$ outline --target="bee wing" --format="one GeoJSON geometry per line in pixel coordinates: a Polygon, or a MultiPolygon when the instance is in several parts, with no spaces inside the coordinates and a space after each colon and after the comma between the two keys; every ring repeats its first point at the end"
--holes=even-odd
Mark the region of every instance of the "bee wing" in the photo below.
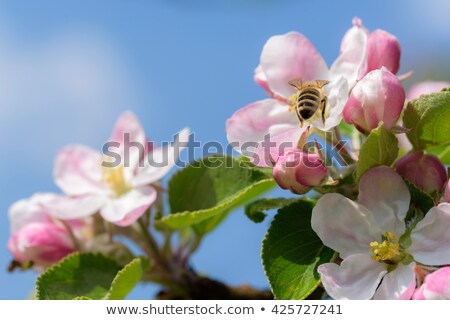
{"type": "Polygon", "coordinates": [[[301,90],[303,82],[302,79],[293,79],[288,82],[288,84],[289,84],[299,90],[301,90]]]}
{"type": "Polygon", "coordinates": [[[328,84],[330,82],[326,80],[316,80],[316,83],[319,88],[321,88],[328,84]]]}

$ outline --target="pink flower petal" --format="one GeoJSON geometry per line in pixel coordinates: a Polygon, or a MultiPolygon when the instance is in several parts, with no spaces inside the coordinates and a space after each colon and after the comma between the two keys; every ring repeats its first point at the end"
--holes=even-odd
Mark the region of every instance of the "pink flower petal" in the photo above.
{"type": "Polygon", "coordinates": [[[440,92],[442,89],[446,88],[450,88],[450,82],[427,81],[426,81],[425,81],[413,85],[410,89],[406,97],[410,100],[416,99],[422,95],[429,94],[436,92],[440,92]]]}
{"type": "Polygon", "coordinates": [[[34,195],[28,199],[23,199],[16,202],[12,204],[10,208],[8,213],[10,221],[11,228],[11,232],[14,233],[28,224],[38,222],[43,223],[51,221],[48,214],[42,207],[40,204],[41,203],[49,201],[53,199],[54,195],[49,193],[40,193],[34,195]]]}
{"type": "Polygon", "coordinates": [[[105,193],[107,189],[106,184],[102,181],[103,175],[101,167],[102,157],[100,153],[86,146],[78,145],[70,145],[61,150],[56,157],[54,172],[55,183],[62,189],[65,194],[73,196],[88,194],[90,193],[97,194],[105,193]]]}
{"type": "Polygon", "coordinates": [[[136,176],[132,178],[131,182],[133,186],[141,186],[156,182],[162,178],[175,166],[181,151],[188,145],[190,137],[190,132],[188,128],[185,128],[176,135],[174,141],[171,145],[153,149],[144,159],[142,165],[137,170],[136,176]]]}
{"type": "Polygon", "coordinates": [[[370,254],[354,254],[345,259],[340,266],[333,263],[329,263],[319,266],[318,271],[325,289],[332,298],[339,300],[351,300],[355,299],[362,300],[371,299],[381,280],[387,272],[385,265],[372,260],[370,254]]]}
{"type": "Polygon", "coordinates": [[[133,113],[128,111],[121,114],[116,123],[109,142],[114,142],[120,145],[116,148],[112,148],[110,149],[120,155],[122,160],[121,162],[124,168],[130,168],[132,170],[137,167],[140,161],[141,161],[151,148],[151,144],[147,140],[145,133],[138,119],[133,113]]]}
{"type": "MultiPolygon", "coordinates": [[[[246,151],[254,152],[259,142],[263,142],[269,133],[272,139],[279,134],[285,134],[289,135],[288,131],[291,129],[299,129],[299,137],[301,133],[299,121],[294,112],[289,112],[289,106],[272,99],[267,99],[258,101],[241,108],[236,112],[227,120],[226,127],[228,141],[238,152],[243,153],[246,151]]],[[[248,152],[244,155],[249,156],[248,152]]]]}
{"type": "Polygon", "coordinates": [[[381,284],[377,290],[374,296],[374,300],[410,300],[414,292],[416,286],[415,273],[414,269],[415,263],[412,263],[408,265],[404,265],[401,263],[399,263],[394,271],[390,272],[384,276],[381,284]]]}
{"type": "Polygon", "coordinates": [[[341,53],[340,55],[333,64],[330,69],[330,74],[331,80],[336,80],[341,77],[347,78],[349,88],[352,88],[363,75],[367,67],[367,40],[368,36],[366,30],[360,26],[356,25],[348,30],[344,36],[341,45],[341,53]]]}
{"type": "Polygon", "coordinates": [[[269,167],[273,166],[274,162],[289,149],[297,147],[301,136],[304,134],[308,135],[306,128],[298,128],[289,129],[274,135],[269,135],[264,141],[260,142],[253,148],[249,148],[242,152],[243,154],[249,157],[250,161],[255,165],[261,167],[269,167]]]}
{"type": "Polygon", "coordinates": [[[369,34],[368,41],[368,64],[366,72],[367,73],[373,70],[380,69],[381,67],[385,67],[394,74],[398,72],[400,66],[400,62],[401,50],[399,42],[395,36],[383,30],[378,29],[369,34]]]}
{"type": "Polygon", "coordinates": [[[408,250],[417,262],[427,265],[445,265],[450,264],[450,203],[440,203],[437,207],[433,207],[417,225],[411,234],[411,241],[412,243],[408,250]]]}
{"type": "Polygon", "coordinates": [[[41,203],[42,208],[51,216],[63,220],[69,220],[85,218],[94,214],[105,204],[107,200],[107,196],[97,195],[73,196],[73,197],[62,195],[54,195],[53,199],[44,203],[41,203]]]}
{"type": "Polygon", "coordinates": [[[267,82],[267,78],[261,66],[259,64],[258,66],[254,72],[254,78],[255,82],[259,85],[269,94],[271,93],[271,91],[267,82]]]}
{"type": "Polygon", "coordinates": [[[273,92],[286,98],[297,91],[287,83],[289,81],[298,77],[305,81],[316,80],[328,80],[328,68],[323,58],[310,41],[302,34],[295,32],[290,32],[283,35],[272,36],[266,43],[261,54],[260,65],[265,74],[268,86],[273,92]]]}
{"type": "Polygon", "coordinates": [[[426,276],[424,282],[420,288],[414,293],[413,300],[450,300],[450,267],[444,267],[426,276]]]}
{"type": "Polygon", "coordinates": [[[119,198],[111,199],[100,211],[101,216],[107,221],[123,227],[130,225],[143,215],[148,208],[153,204],[157,196],[156,190],[150,186],[142,186],[144,187],[135,188],[119,198]]]}
{"type": "Polygon", "coordinates": [[[49,223],[30,223],[12,235],[8,243],[8,247],[15,259],[21,262],[32,261],[37,267],[45,267],[57,262],[64,257],[75,250],[75,249],[65,228],[49,223]]]}
{"type": "Polygon", "coordinates": [[[400,176],[391,168],[385,166],[381,166],[368,170],[362,177],[359,184],[359,193],[358,202],[368,208],[372,213],[374,218],[382,230],[392,232],[399,238],[405,231],[405,225],[404,220],[409,209],[410,199],[410,193],[406,185],[400,176]]]}
{"type": "Polygon", "coordinates": [[[345,197],[340,194],[334,193],[330,193],[322,196],[313,209],[311,222],[312,228],[317,234],[325,245],[340,253],[340,256],[344,259],[354,254],[370,254],[370,243],[373,241],[381,241],[381,236],[386,230],[381,229],[372,213],[362,205],[345,197]]]}

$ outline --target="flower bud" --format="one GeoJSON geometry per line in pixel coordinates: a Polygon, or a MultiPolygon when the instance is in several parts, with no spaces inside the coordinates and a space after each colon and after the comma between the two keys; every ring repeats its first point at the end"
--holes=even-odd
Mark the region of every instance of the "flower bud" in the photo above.
{"type": "Polygon", "coordinates": [[[433,155],[426,155],[421,151],[410,153],[400,158],[396,165],[396,169],[399,174],[406,179],[424,191],[430,194],[439,193],[442,191],[447,179],[447,175],[445,167],[437,157],[433,155]]]}
{"type": "Polygon", "coordinates": [[[350,124],[354,124],[359,130],[366,133],[377,127],[381,121],[386,129],[390,129],[395,126],[402,111],[405,99],[405,92],[399,79],[384,67],[382,69],[372,71],[356,84],[343,110],[343,117],[346,122],[350,124]]]}
{"type": "Polygon", "coordinates": [[[280,187],[287,190],[288,189],[297,194],[303,194],[309,191],[311,187],[319,186],[328,175],[328,170],[324,165],[322,160],[317,154],[305,153],[297,149],[290,149],[278,158],[273,169],[273,175],[275,180],[280,187]]]}
{"type": "Polygon", "coordinates": [[[68,233],[65,228],[51,223],[31,223],[12,234],[7,246],[13,255],[14,259],[20,263],[33,262],[33,265],[37,267],[47,267],[57,262],[61,259],[75,250],[68,233]]]}
{"type": "Polygon", "coordinates": [[[444,267],[437,270],[430,274],[426,275],[422,285],[416,290],[412,298],[414,300],[446,300],[450,299],[450,267],[444,267]]]}
{"type": "MultiPolygon", "coordinates": [[[[32,262],[34,267],[41,269],[49,266],[57,262],[64,257],[75,250],[75,245],[69,232],[65,225],[50,215],[43,205],[52,201],[57,195],[45,193],[47,194],[35,194],[31,198],[18,201],[13,204],[9,210],[9,215],[11,226],[11,236],[8,242],[8,248],[11,252],[15,261],[22,264],[32,262]]],[[[71,229],[73,236],[86,245],[92,236],[92,221],[85,219],[66,221],[67,226],[71,229]]]]}
{"type": "Polygon", "coordinates": [[[368,39],[367,48],[368,52],[367,63],[367,68],[366,73],[380,68],[385,67],[394,74],[398,72],[400,65],[400,60],[401,50],[400,45],[396,37],[389,33],[383,30],[377,30],[369,34],[368,39]]]}

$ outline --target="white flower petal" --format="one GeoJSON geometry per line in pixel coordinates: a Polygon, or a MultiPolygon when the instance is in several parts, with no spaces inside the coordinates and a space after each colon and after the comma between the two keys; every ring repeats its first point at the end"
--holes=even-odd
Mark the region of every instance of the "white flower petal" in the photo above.
{"type": "Polygon", "coordinates": [[[63,220],[70,220],[84,218],[94,214],[99,211],[99,210],[106,202],[107,197],[103,195],[94,195],[76,196],[72,197],[63,195],[55,195],[51,201],[47,201],[41,204],[42,208],[51,216],[63,220]]]}
{"type": "Polygon", "coordinates": [[[325,245],[340,253],[341,257],[344,258],[357,253],[370,254],[370,243],[373,241],[380,241],[383,231],[379,227],[370,211],[362,205],[336,193],[330,193],[321,197],[313,209],[312,216],[312,227],[325,245]]]}
{"type": "Polygon", "coordinates": [[[60,187],[65,194],[72,196],[85,195],[83,194],[94,193],[101,194],[107,192],[107,187],[103,180],[103,175],[101,167],[102,157],[100,153],[86,146],[80,145],[71,145],[62,149],[57,155],[53,172],[56,184],[60,187]]]}
{"type": "Polygon", "coordinates": [[[363,300],[371,299],[381,280],[387,272],[385,265],[381,263],[373,261],[370,255],[366,254],[356,254],[350,256],[343,261],[340,266],[333,263],[329,263],[319,266],[318,271],[321,276],[322,282],[327,293],[333,298],[339,300],[352,300],[354,299],[363,300]]]}
{"type": "Polygon", "coordinates": [[[133,189],[119,198],[109,200],[104,207],[101,208],[100,213],[105,220],[120,226],[127,226],[135,222],[138,218],[142,216],[145,212],[154,202],[156,200],[157,194],[156,190],[150,186],[144,186],[142,187],[133,189]]]}
{"type": "Polygon", "coordinates": [[[143,166],[138,168],[136,176],[132,178],[131,183],[134,186],[141,186],[156,182],[167,174],[175,165],[179,157],[181,151],[188,145],[189,141],[190,132],[188,128],[185,128],[176,135],[174,142],[170,145],[154,149],[143,159],[143,166]]]}
{"type": "Polygon", "coordinates": [[[326,91],[328,99],[327,108],[330,109],[325,112],[325,116],[326,114],[325,123],[323,123],[321,117],[317,117],[312,123],[313,126],[323,131],[328,131],[339,124],[342,119],[342,113],[349,96],[348,91],[349,93],[348,83],[345,78],[341,77],[325,86],[326,91]]]}
{"type": "Polygon", "coordinates": [[[374,300],[410,300],[415,290],[416,284],[414,267],[416,263],[412,263],[408,265],[404,265],[400,263],[394,271],[390,272],[386,275],[384,277],[381,284],[377,290],[374,296],[374,300]]]}
{"type": "Polygon", "coordinates": [[[450,203],[440,203],[437,207],[433,207],[417,225],[411,234],[411,245],[408,249],[416,261],[426,265],[445,265],[450,264],[450,203]]]}
{"type": "Polygon", "coordinates": [[[330,74],[331,80],[335,80],[341,77],[345,77],[348,81],[350,89],[355,85],[357,80],[361,78],[367,67],[367,32],[362,28],[358,26],[355,26],[349,29],[343,39],[341,46],[341,53],[340,55],[333,64],[330,69],[330,74]]]}
{"type": "Polygon", "coordinates": [[[409,209],[410,201],[410,193],[406,185],[400,176],[391,168],[385,166],[381,166],[368,170],[362,177],[359,184],[359,191],[358,202],[362,204],[372,212],[375,219],[382,230],[392,232],[399,238],[405,231],[405,225],[404,220],[409,209]]]}
{"type": "Polygon", "coordinates": [[[289,81],[298,77],[305,81],[318,80],[328,80],[328,69],[324,60],[320,54],[308,39],[302,34],[295,32],[290,32],[283,35],[272,36],[266,43],[261,54],[261,61],[260,65],[265,75],[269,87],[273,92],[286,98],[295,93],[297,91],[287,83],[289,81]]]}

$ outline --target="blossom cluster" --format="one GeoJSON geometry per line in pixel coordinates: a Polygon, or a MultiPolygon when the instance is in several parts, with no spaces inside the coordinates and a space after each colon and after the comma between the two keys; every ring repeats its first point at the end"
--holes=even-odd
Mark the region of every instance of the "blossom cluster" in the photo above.
{"type": "MultiPolygon", "coordinates": [[[[411,73],[401,76],[396,75],[400,67],[401,47],[396,37],[384,30],[368,31],[356,17],[353,25],[343,36],[339,56],[329,68],[311,42],[300,33],[292,32],[271,37],[264,46],[254,78],[270,98],[251,103],[235,112],[226,123],[228,141],[241,144],[251,141],[256,145],[254,152],[259,157],[250,158],[256,166],[273,167],[273,177],[280,187],[296,194],[305,194],[312,190],[319,192],[318,200],[313,210],[311,223],[313,229],[325,245],[339,253],[338,262],[322,264],[318,269],[324,287],[329,296],[336,299],[450,299],[450,269],[445,266],[450,264],[450,187],[445,166],[437,156],[412,149],[404,134],[415,128],[403,128],[401,116],[407,102],[450,86],[447,82],[424,82],[413,86],[407,96],[402,83],[411,73]],[[397,160],[393,168],[385,165],[376,166],[357,178],[356,190],[352,193],[337,188],[341,179],[358,165],[361,142],[365,141],[372,131],[380,127],[397,136],[404,155],[397,160]],[[315,107],[323,115],[302,119],[295,112],[314,107],[314,90],[301,88],[302,83],[326,79],[325,92],[328,99],[325,111],[315,107]],[[327,166],[317,141],[320,137],[331,145],[342,144],[340,150],[347,160],[347,166],[327,166]],[[414,206],[408,183],[414,186],[434,199],[434,204],[428,212],[422,212],[414,206]],[[351,147],[345,148],[346,141],[340,140],[341,119],[354,131],[348,138],[352,143],[351,147]],[[338,135],[337,139],[327,139],[323,132],[332,130],[338,135]],[[307,142],[312,136],[316,141],[314,151],[307,142]],[[270,148],[264,148],[267,135],[272,143],[270,148]],[[297,105],[301,99],[310,99],[302,105],[297,105]],[[330,191],[334,185],[339,192],[330,191]],[[301,83],[292,88],[291,83],[301,83]]],[[[248,157],[247,150],[235,149],[248,157]]]]}
{"type": "Polygon", "coordinates": [[[83,145],[70,145],[65,147],[57,154],[53,173],[55,182],[62,192],[61,194],[45,193],[35,194],[31,198],[18,201],[10,207],[11,235],[8,246],[14,258],[14,264],[23,267],[32,264],[37,269],[48,267],[74,251],[98,251],[99,236],[104,232],[98,232],[98,216],[107,224],[123,227],[130,226],[148,211],[158,198],[158,181],[166,175],[175,164],[179,152],[189,140],[189,129],[184,129],[177,135],[177,139],[171,146],[157,147],[148,140],[142,127],[135,115],[130,112],[125,112],[119,117],[108,142],[117,142],[117,153],[123,156],[126,152],[129,165],[108,166],[110,159],[98,151],[83,145]],[[151,156],[153,159],[166,158],[165,166],[151,166],[146,158],[151,156]],[[123,142],[126,136],[131,142],[145,146],[143,154],[139,148],[130,148],[123,142]]]}
{"type": "MultiPolygon", "coordinates": [[[[136,257],[127,246],[116,243],[116,235],[135,243],[153,266],[136,276],[167,286],[159,295],[173,298],[210,297],[202,290],[214,288],[229,298],[267,296],[247,287],[236,290],[197,274],[189,263],[190,256],[199,246],[204,236],[224,220],[230,211],[275,186],[303,197],[266,199],[249,203],[246,212],[250,219],[259,223],[265,216],[260,209],[280,208],[279,215],[287,208],[307,208],[306,229],[315,241],[306,241],[305,248],[315,242],[330,252],[328,260],[316,259],[307,278],[319,278],[326,295],[334,299],[450,299],[450,202],[448,116],[440,109],[433,115],[433,108],[440,108],[438,95],[445,95],[448,108],[450,83],[428,81],[415,84],[407,93],[402,82],[413,74],[399,75],[401,48],[397,37],[384,30],[368,31],[356,17],[352,27],[344,34],[336,60],[329,66],[311,42],[303,34],[292,32],[271,37],[263,47],[259,63],[254,72],[254,79],[269,97],[249,104],[238,110],[226,121],[226,134],[230,145],[243,156],[235,159],[222,155],[223,166],[205,167],[211,158],[196,161],[174,177],[166,189],[161,182],[176,164],[180,151],[189,144],[189,129],[181,130],[170,145],[158,146],[148,139],[137,117],[129,111],[120,115],[103,152],[78,144],[63,147],[56,156],[53,174],[61,193],[37,193],[10,206],[11,235],[7,245],[13,257],[10,269],[18,268],[45,271],[73,252],[95,252],[105,255],[126,256],[124,266],[136,257]],[[165,190],[169,193],[170,213],[164,208],[165,190]],[[239,163],[237,169],[226,165],[239,163]],[[153,231],[159,232],[159,238],[153,237],[153,231]],[[250,217],[256,206],[256,217],[250,217]]],[[[269,231],[266,240],[283,233],[269,231]]],[[[309,289],[309,295],[318,285],[317,279],[309,289]]],[[[301,241],[295,241],[295,246],[302,246],[301,241]]]]}

